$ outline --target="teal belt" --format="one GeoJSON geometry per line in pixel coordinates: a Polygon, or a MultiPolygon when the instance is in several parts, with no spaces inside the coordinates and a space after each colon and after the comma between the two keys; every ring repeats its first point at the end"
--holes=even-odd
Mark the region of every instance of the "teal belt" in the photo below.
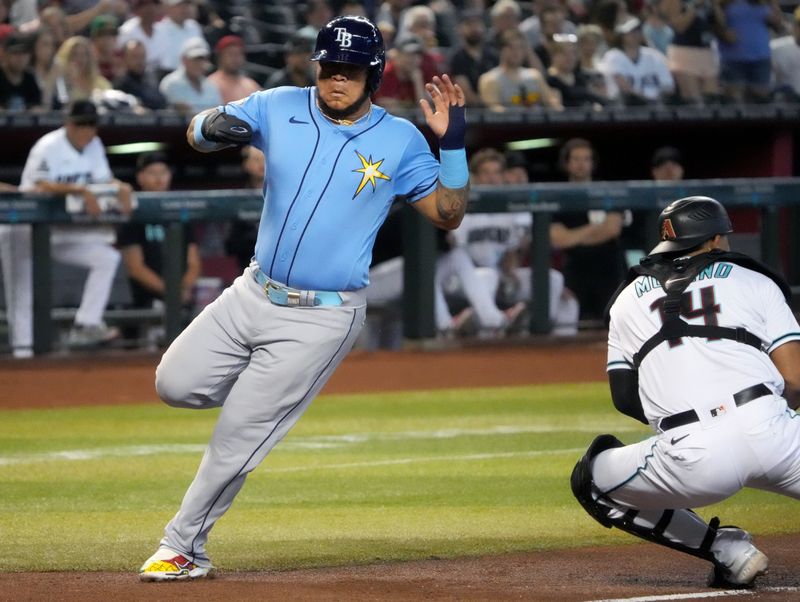
{"type": "Polygon", "coordinates": [[[328,291],[300,290],[286,286],[271,279],[259,269],[251,266],[251,271],[257,283],[261,286],[272,303],[279,306],[296,307],[338,306],[342,304],[342,297],[338,292],[328,291]]]}

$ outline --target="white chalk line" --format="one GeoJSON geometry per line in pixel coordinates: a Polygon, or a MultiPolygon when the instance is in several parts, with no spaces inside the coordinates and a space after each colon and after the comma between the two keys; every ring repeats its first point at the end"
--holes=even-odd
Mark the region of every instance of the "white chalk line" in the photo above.
{"type": "Polygon", "coordinates": [[[593,600],[588,602],[657,602],[679,600],[687,600],[739,596],[748,596],[757,595],[763,593],[793,593],[800,592],[800,587],[784,587],[777,586],[773,587],[761,587],[751,590],[723,590],[711,592],[700,592],[676,594],[670,594],[646,596],[622,598],[605,599],[593,600]]]}
{"type": "MultiPolygon", "coordinates": [[[[451,439],[463,437],[511,436],[525,434],[542,434],[566,432],[601,432],[599,426],[590,427],[552,426],[534,425],[536,426],[499,426],[482,429],[442,429],[434,431],[410,431],[353,433],[338,435],[293,436],[281,443],[279,449],[285,451],[300,450],[333,449],[377,441],[384,442],[392,442],[408,440],[430,440],[451,439]]],[[[164,444],[115,446],[87,449],[60,450],[48,452],[0,456],[0,466],[60,461],[85,461],[112,458],[119,458],[165,454],[193,454],[202,453],[205,449],[205,444],[164,444]]],[[[618,432],[638,430],[636,428],[625,427],[614,429],[618,432]]]]}

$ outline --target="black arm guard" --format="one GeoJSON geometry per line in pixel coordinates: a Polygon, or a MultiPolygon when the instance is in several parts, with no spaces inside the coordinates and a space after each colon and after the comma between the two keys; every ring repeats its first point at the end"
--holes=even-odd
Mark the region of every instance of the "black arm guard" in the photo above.
{"type": "Polygon", "coordinates": [[[238,118],[221,112],[216,112],[205,117],[201,127],[202,137],[209,141],[235,145],[245,145],[249,143],[252,137],[252,129],[249,124],[238,118]]]}
{"type": "Polygon", "coordinates": [[[609,370],[608,375],[612,399],[614,405],[619,412],[631,417],[645,424],[649,424],[643,412],[638,390],[638,370],[618,369],[616,370],[609,370]]]}

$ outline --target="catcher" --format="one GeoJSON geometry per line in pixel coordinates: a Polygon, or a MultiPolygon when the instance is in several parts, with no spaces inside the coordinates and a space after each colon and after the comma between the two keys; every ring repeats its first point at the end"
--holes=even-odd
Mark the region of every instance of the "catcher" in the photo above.
{"type": "Polygon", "coordinates": [[[619,411],[653,427],[656,435],[627,447],[611,434],[598,435],[571,475],[572,491],[585,510],[606,528],[616,527],[644,539],[705,559],[713,564],[708,586],[727,588],[749,587],[768,569],[768,557],[753,545],[750,533],[735,526],[721,526],[717,517],[707,523],[689,508],[717,503],[750,486],[800,499],[800,416],[788,406],[795,406],[800,385],[800,328],[788,304],[789,288],[779,276],[746,255],[730,252],[727,234],[733,230],[725,208],[714,199],[696,196],[677,200],[664,209],[659,218],[661,242],[634,268],[611,300],[607,367],[613,404],[619,411]]]}

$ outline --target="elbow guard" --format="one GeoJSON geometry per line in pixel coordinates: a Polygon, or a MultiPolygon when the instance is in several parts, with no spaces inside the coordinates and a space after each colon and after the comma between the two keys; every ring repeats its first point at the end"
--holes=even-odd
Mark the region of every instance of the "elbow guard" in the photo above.
{"type": "Polygon", "coordinates": [[[611,394],[614,405],[618,411],[639,421],[644,424],[648,424],[642,408],[638,390],[638,371],[625,369],[609,370],[608,375],[611,394]]]}
{"type": "Polygon", "coordinates": [[[252,138],[253,132],[251,126],[246,122],[236,117],[223,112],[218,111],[206,115],[201,124],[200,129],[201,138],[206,141],[238,146],[249,144],[252,138]]]}

